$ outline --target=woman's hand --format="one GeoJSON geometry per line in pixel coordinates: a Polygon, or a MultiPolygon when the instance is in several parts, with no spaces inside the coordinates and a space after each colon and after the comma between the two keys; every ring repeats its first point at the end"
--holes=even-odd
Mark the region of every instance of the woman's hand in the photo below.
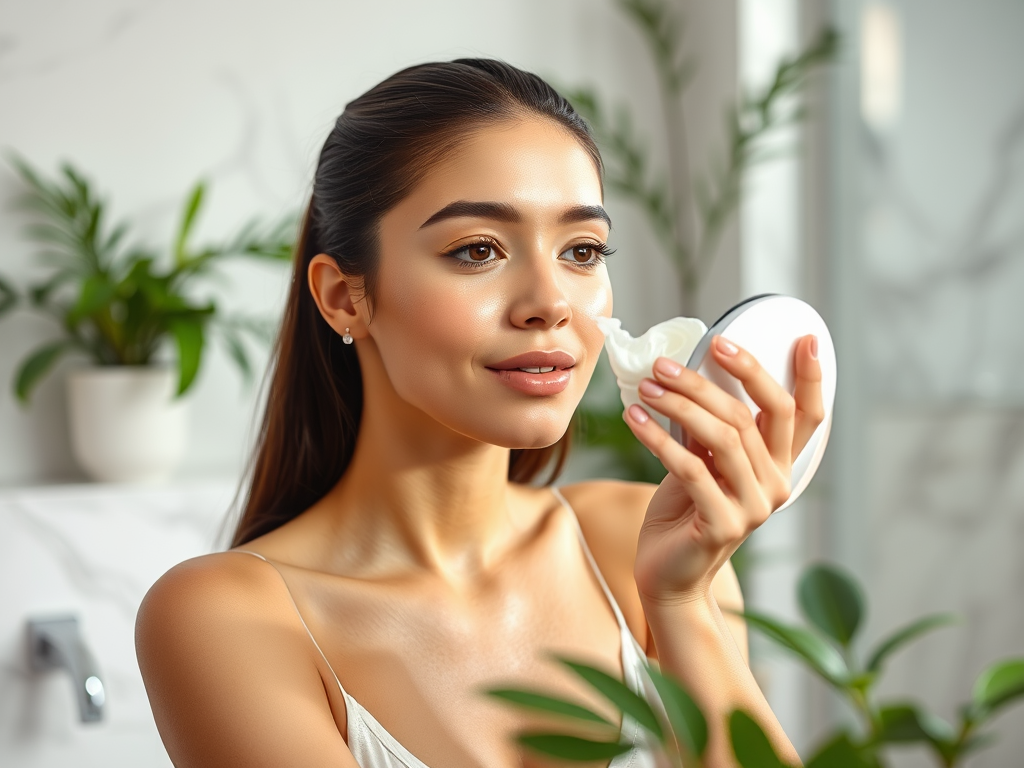
{"type": "Polygon", "coordinates": [[[755,420],[748,406],[703,377],[666,358],[659,358],[654,367],[654,379],[645,379],[639,387],[643,403],[681,425],[689,437],[687,447],[680,445],[638,405],[631,406],[623,417],[639,440],[659,458],[669,473],[650,502],[639,537],[635,568],[636,582],[643,600],[658,603],[678,603],[708,598],[715,574],[745,539],[789,498],[792,463],[823,419],[820,367],[817,358],[817,338],[809,335],[798,341],[795,352],[795,393],[790,396],[749,353],[718,336],[711,345],[715,361],[739,380],[760,411],[755,420]]]}

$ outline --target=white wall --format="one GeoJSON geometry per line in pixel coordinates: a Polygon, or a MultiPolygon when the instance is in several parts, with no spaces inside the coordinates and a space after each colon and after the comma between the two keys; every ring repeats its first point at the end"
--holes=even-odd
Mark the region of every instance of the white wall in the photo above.
{"type": "MultiPolygon", "coordinates": [[[[595,83],[611,101],[629,104],[636,114],[658,115],[655,84],[642,42],[608,0],[451,0],[441,5],[410,0],[368,3],[318,1],[160,0],[0,0],[0,149],[16,150],[46,172],[68,158],[90,175],[110,199],[116,218],[129,217],[144,241],[167,242],[187,188],[200,176],[211,179],[211,205],[199,226],[199,238],[224,236],[254,213],[276,216],[303,203],[320,143],[344,103],[404,65],[468,55],[498,57],[566,83],[595,83]]],[[[0,486],[9,486],[0,499],[0,680],[0,765],[165,766],[132,653],[131,628],[135,606],[154,577],[175,561],[209,549],[244,456],[256,392],[244,390],[220,349],[208,356],[191,400],[192,422],[188,459],[171,488],[141,491],[101,487],[25,490],[19,487],[79,479],[67,447],[61,368],[40,386],[29,409],[17,407],[8,387],[17,362],[54,329],[38,318],[22,313],[0,320],[0,486]],[[69,684],[59,676],[33,677],[24,664],[22,626],[29,613],[77,611],[101,665],[110,672],[110,721],[94,727],[75,723],[69,684]],[[217,476],[211,484],[196,484],[199,475],[217,476]]],[[[606,204],[615,222],[612,240],[619,250],[610,263],[618,316],[635,332],[679,312],[677,284],[636,209],[612,197],[606,204]]],[[[687,99],[694,116],[689,149],[700,159],[718,140],[722,105],[735,92],[736,20],[734,3],[693,3],[688,38],[702,63],[701,78],[687,99]]],[[[10,167],[0,166],[0,272],[21,282],[41,274],[20,231],[24,220],[8,207],[19,188],[10,167]]],[[[248,311],[279,311],[287,273],[268,269],[242,274],[224,303],[248,311]]],[[[731,231],[701,307],[707,320],[738,298],[738,239],[731,231]]],[[[657,138],[661,118],[637,125],[640,133],[657,138]]]]}
{"type": "MultiPolygon", "coordinates": [[[[608,96],[631,103],[641,114],[654,111],[654,89],[640,41],[610,3],[593,0],[507,0],[485,3],[455,0],[440,5],[417,2],[289,2],[93,0],[79,2],[0,0],[0,148],[18,151],[43,170],[52,171],[60,159],[70,159],[93,178],[110,199],[115,215],[137,222],[136,235],[149,242],[168,242],[185,192],[199,176],[211,179],[210,207],[200,224],[199,237],[220,238],[255,213],[272,217],[298,207],[305,197],[320,144],[344,103],[397,69],[417,62],[463,56],[494,56],[568,83],[596,83],[608,96]]],[[[0,321],[0,486],[78,478],[68,451],[60,371],[41,385],[29,409],[21,409],[7,393],[16,361],[54,332],[48,323],[23,313],[0,321]]],[[[206,359],[192,402],[192,436],[182,475],[235,473],[243,460],[255,393],[246,390],[219,349],[206,359]]],[[[611,265],[618,313],[636,329],[674,314],[677,298],[663,258],[650,246],[635,210],[609,199],[619,252],[611,265]]],[[[0,167],[0,272],[22,281],[40,273],[19,230],[24,220],[8,206],[19,187],[9,166],[0,167]]],[[[225,303],[251,311],[278,311],[287,273],[266,268],[245,274],[225,303]]]]}
{"type": "MultiPolygon", "coordinates": [[[[1024,458],[1024,338],[1022,328],[1024,162],[1023,5],[995,0],[963,4],[954,0],[846,0],[837,4],[848,43],[838,85],[832,146],[834,163],[832,271],[845,384],[841,414],[834,431],[842,460],[835,462],[831,552],[851,565],[867,584],[871,609],[864,638],[871,641],[929,611],[954,611],[964,624],[937,633],[892,660],[883,688],[887,699],[918,699],[952,721],[982,668],[997,659],[1024,655],[1024,602],[1020,600],[1024,510],[1021,481],[1024,458]],[[893,21],[894,35],[864,39],[878,16],[893,21]],[[895,57],[884,50],[895,41],[895,57]]],[[[1024,745],[1024,708],[1019,707],[998,718],[998,744],[969,761],[976,768],[1019,765],[1024,745]]],[[[919,750],[894,754],[892,765],[909,767],[935,764],[919,750]]]]}

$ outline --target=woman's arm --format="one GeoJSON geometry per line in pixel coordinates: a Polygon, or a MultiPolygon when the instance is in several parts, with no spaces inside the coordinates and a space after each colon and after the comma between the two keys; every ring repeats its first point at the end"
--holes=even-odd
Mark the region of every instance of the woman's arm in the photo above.
{"type": "Polygon", "coordinates": [[[634,576],[662,667],[680,680],[701,704],[709,723],[708,766],[735,766],[726,723],[730,711],[742,708],[758,721],[784,761],[799,762],[797,755],[759,689],[723,615],[713,583],[740,543],[789,498],[792,463],[822,419],[820,376],[814,337],[802,338],[795,351],[795,394],[786,393],[751,355],[718,337],[712,345],[715,361],[740,381],[761,412],[755,421],[745,405],[708,380],[663,357],[655,363],[655,379],[642,382],[639,390],[644,404],[682,425],[691,442],[682,447],[637,405],[628,409],[624,417],[636,436],[662,461],[669,473],[652,498],[639,536],[634,576]]]}
{"type": "Polygon", "coordinates": [[[358,767],[336,725],[331,706],[307,636],[276,573],[254,558],[229,552],[194,559],[176,566],[155,584],[144,599],[137,618],[136,641],[138,659],[159,731],[173,764],[179,768],[257,768],[358,767]]]}

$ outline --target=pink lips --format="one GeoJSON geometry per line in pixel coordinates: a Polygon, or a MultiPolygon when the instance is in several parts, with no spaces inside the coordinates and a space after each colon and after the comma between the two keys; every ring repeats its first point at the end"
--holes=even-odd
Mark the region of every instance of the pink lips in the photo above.
{"type": "Polygon", "coordinates": [[[565,390],[571,379],[572,368],[576,362],[575,358],[565,352],[557,351],[548,352],[535,351],[522,354],[488,366],[504,384],[517,391],[534,396],[544,396],[556,394],[565,390]],[[523,368],[554,368],[545,372],[532,372],[523,368]]]}

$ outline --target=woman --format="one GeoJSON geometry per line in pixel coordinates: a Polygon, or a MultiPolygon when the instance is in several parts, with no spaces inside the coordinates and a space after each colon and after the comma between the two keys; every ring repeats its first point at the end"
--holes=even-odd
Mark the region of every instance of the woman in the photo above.
{"type": "MultiPolygon", "coordinates": [[[[584,482],[558,491],[528,483],[564,459],[568,427],[603,346],[594,318],[612,314],[611,292],[604,261],[610,222],[602,206],[601,160],[586,126],[567,103],[538,77],[493,60],[464,60],[407,68],[347,105],[322,150],[300,243],[248,497],[231,549],[178,564],[151,588],[137,618],[138,655],[160,733],[176,766],[301,766],[451,768],[540,764],[514,747],[513,734],[529,724],[526,716],[480,694],[497,685],[534,686],[577,698],[612,717],[606,705],[549,659],[552,651],[590,660],[637,682],[643,652],[681,679],[710,716],[709,766],[733,765],[723,715],[739,706],[760,720],[784,758],[797,759],[747,668],[744,631],[719,606],[741,604],[729,557],[744,538],[787,498],[791,460],[821,419],[819,376],[812,336],[797,347],[795,399],[782,390],[746,353],[719,339],[712,353],[763,409],[756,423],[742,404],[702,378],[663,358],[642,388],[645,405],[677,420],[700,445],[696,454],[676,444],[641,407],[623,414],[631,429],[670,472],[660,487],[614,482],[584,482]]],[[[634,750],[613,765],[655,764],[639,737],[634,750]]]]}

